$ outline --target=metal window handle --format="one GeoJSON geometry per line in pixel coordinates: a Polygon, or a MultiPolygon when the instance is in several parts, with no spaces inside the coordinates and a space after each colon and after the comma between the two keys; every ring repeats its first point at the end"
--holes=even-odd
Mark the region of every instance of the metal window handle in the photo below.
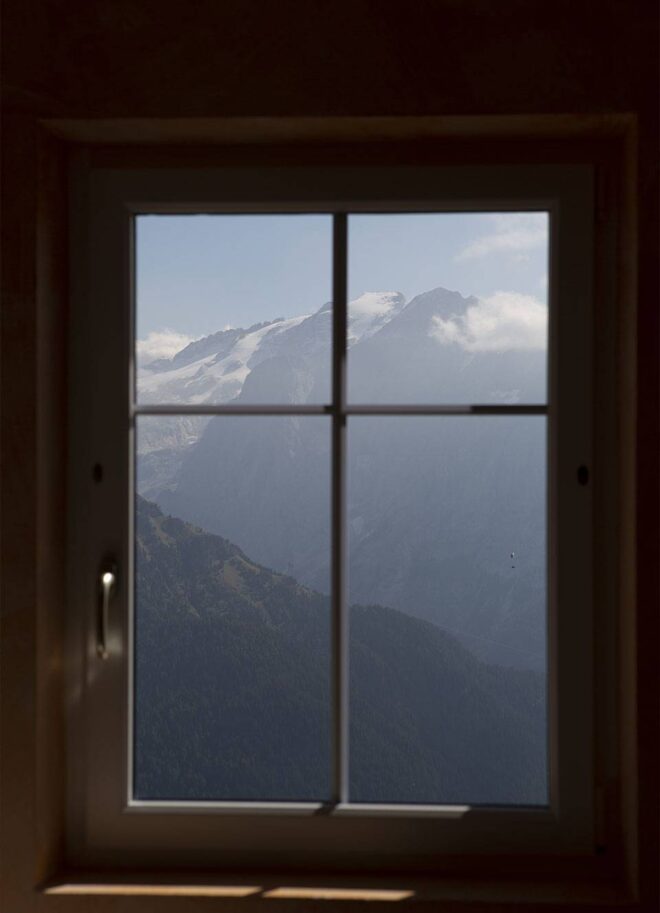
{"type": "Polygon", "coordinates": [[[116,564],[109,562],[102,567],[99,580],[98,620],[97,637],[97,655],[102,659],[108,659],[108,630],[110,602],[116,586],[117,576],[116,564]]]}

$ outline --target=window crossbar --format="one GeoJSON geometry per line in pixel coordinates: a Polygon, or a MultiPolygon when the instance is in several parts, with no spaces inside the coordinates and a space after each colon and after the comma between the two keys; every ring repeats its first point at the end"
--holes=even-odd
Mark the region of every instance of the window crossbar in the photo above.
{"type": "Polygon", "coordinates": [[[196,416],[239,415],[256,416],[263,415],[306,416],[335,415],[348,417],[353,416],[416,416],[453,415],[504,416],[548,415],[549,407],[545,404],[430,404],[418,405],[398,404],[368,405],[360,404],[339,406],[334,404],[317,405],[299,404],[253,404],[224,403],[220,404],[136,404],[131,411],[131,416],[196,416]]]}

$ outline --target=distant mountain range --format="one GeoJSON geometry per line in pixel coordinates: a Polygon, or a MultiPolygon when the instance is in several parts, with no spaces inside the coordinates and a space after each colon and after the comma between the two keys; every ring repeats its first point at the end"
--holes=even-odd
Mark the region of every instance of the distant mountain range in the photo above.
{"type": "MultiPolygon", "coordinates": [[[[137,497],[135,794],[144,799],[325,800],[330,794],[330,662],[328,598],[255,562],[233,544],[165,514],[155,505],[137,497]]],[[[350,792],[352,801],[543,805],[546,800],[546,724],[544,678],[538,674],[484,664],[439,627],[387,607],[354,605],[350,614],[350,792]]]]}
{"type": "MultiPolygon", "coordinates": [[[[351,599],[363,603],[378,602],[431,621],[450,631],[484,660],[543,671],[545,666],[546,610],[546,450],[544,417],[350,418],[348,425],[350,572],[351,599]]],[[[319,592],[329,592],[329,481],[330,423],[326,417],[167,417],[140,417],[138,424],[138,490],[173,514],[234,541],[258,562],[288,573],[319,592]]],[[[490,317],[477,300],[438,287],[407,302],[399,292],[369,292],[352,302],[349,311],[349,400],[362,403],[534,403],[546,401],[546,357],[543,348],[505,343],[500,349],[477,344],[471,332],[490,317]]],[[[311,315],[217,333],[189,345],[170,359],[143,366],[137,382],[141,402],[323,403],[330,394],[331,305],[326,304],[311,315]]]]}
{"type": "MultiPolygon", "coordinates": [[[[478,403],[543,402],[546,394],[545,355],[541,350],[525,348],[481,349],[475,366],[475,349],[464,339],[467,313],[478,313],[480,300],[438,287],[407,302],[400,292],[366,292],[349,303],[348,317],[349,375],[349,399],[355,402],[478,403]]],[[[332,330],[332,303],[326,303],[312,314],[288,319],[281,317],[242,329],[226,329],[191,343],[170,358],[153,360],[139,369],[138,398],[141,403],[224,403],[241,397],[252,402],[326,403],[330,396],[330,361],[332,330]],[[260,385],[258,366],[283,359],[283,375],[274,388],[260,385]],[[294,361],[299,371],[299,385],[293,384],[291,374],[285,369],[294,361]]],[[[278,372],[271,370],[268,376],[275,379],[278,372]]]]}

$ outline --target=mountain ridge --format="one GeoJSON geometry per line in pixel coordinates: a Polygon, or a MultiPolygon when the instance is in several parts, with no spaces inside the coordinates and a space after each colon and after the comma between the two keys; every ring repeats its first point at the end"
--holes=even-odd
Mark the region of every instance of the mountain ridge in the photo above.
{"type": "MultiPolygon", "coordinates": [[[[372,599],[434,621],[455,633],[484,659],[543,670],[546,656],[546,454],[544,417],[476,416],[349,417],[347,438],[348,518],[352,599],[361,602],[372,599]],[[513,551],[520,556],[514,567],[508,557],[513,551]]],[[[170,512],[239,543],[256,561],[282,571],[292,570],[306,584],[325,593],[329,588],[330,420],[324,416],[195,417],[153,416],[137,418],[138,490],[170,512]]],[[[503,332],[504,351],[473,345],[477,329],[493,319],[493,306],[440,287],[406,301],[399,292],[363,293],[356,301],[358,337],[349,345],[347,361],[347,400],[359,404],[493,404],[544,403],[546,390],[546,355],[544,349],[505,347],[511,331],[503,332]]],[[[331,307],[327,302],[312,315],[275,324],[265,324],[236,343],[231,355],[192,362],[169,399],[174,403],[212,401],[218,389],[236,405],[324,405],[331,399],[331,307]]],[[[511,305],[513,315],[520,311],[518,298],[511,305]]]]}
{"type": "MultiPolygon", "coordinates": [[[[300,354],[300,345],[291,331],[303,326],[305,331],[318,332],[316,325],[331,314],[332,302],[327,302],[313,313],[291,318],[282,318],[256,323],[247,328],[234,328],[219,331],[189,343],[171,357],[153,360],[142,367],[138,379],[138,395],[142,402],[183,401],[182,393],[174,390],[172,381],[176,380],[184,389],[222,361],[229,359],[244,369],[259,362],[262,347],[266,356],[276,337],[282,334],[294,340],[300,354]],[[248,346],[247,357],[235,351],[237,346],[255,335],[260,337],[253,346],[248,346]],[[189,376],[180,370],[196,366],[196,372],[189,376]],[[155,382],[160,374],[160,383],[155,382]]],[[[439,296],[451,296],[452,304],[464,303],[463,309],[476,299],[463,297],[458,293],[439,287],[407,301],[401,292],[366,291],[349,303],[348,317],[349,347],[370,338],[398,319],[417,310],[431,300],[436,303],[439,296]]],[[[226,385],[218,383],[204,388],[195,387],[187,394],[197,402],[229,401],[240,393],[240,384],[223,389],[226,385]]],[[[329,350],[331,339],[331,325],[324,322],[324,338],[319,342],[329,350]]],[[[284,340],[278,340],[280,349],[284,340]]],[[[454,308],[451,313],[460,313],[454,308]]]]}

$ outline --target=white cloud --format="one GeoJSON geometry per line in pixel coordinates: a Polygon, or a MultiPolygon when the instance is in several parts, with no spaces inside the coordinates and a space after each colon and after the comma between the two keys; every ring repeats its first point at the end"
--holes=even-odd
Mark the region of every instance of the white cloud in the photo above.
{"type": "Polygon", "coordinates": [[[544,349],[547,344],[548,311],[546,306],[533,296],[511,292],[499,291],[489,297],[479,300],[477,304],[468,307],[464,315],[456,315],[446,319],[435,316],[431,335],[443,344],[456,343],[469,352],[476,352],[544,349]]]}
{"type": "Polygon", "coordinates": [[[455,256],[455,261],[463,262],[494,254],[508,254],[519,258],[524,257],[524,253],[547,243],[548,233],[548,219],[546,213],[498,213],[489,216],[493,226],[493,231],[482,235],[467,243],[455,256]]]}
{"type": "Polygon", "coordinates": [[[155,360],[162,358],[171,358],[196,338],[168,329],[163,330],[150,332],[146,338],[136,341],[136,350],[139,364],[143,366],[155,360]]]}

